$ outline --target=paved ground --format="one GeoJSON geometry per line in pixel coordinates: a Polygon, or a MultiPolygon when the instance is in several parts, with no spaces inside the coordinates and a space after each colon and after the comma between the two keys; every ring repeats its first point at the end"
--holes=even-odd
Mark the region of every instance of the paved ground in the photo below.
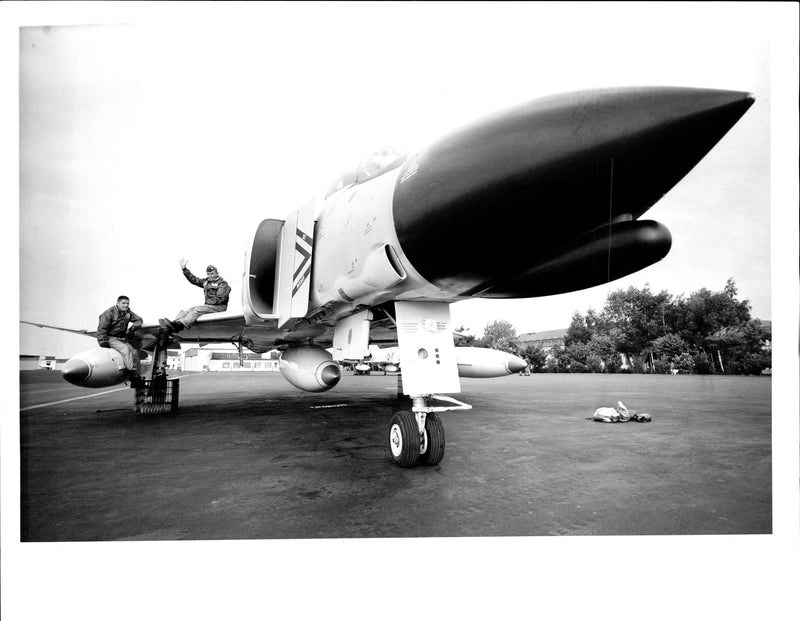
{"type": "Polygon", "coordinates": [[[393,465],[388,456],[388,424],[397,403],[394,377],[345,375],[336,390],[316,395],[300,392],[272,373],[228,373],[189,375],[181,379],[181,400],[178,415],[135,415],[131,389],[39,407],[43,404],[104,392],[74,388],[61,380],[58,372],[21,372],[22,541],[52,541],[317,538],[771,533],[771,379],[732,377],[538,375],[487,380],[462,380],[462,399],[475,407],[470,411],[443,414],[448,447],[440,465],[403,470],[393,465]],[[619,398],[631,409],[652,413],[653,423],[602,424],[589,420],[596,406],[614,405],[619,398]]]}

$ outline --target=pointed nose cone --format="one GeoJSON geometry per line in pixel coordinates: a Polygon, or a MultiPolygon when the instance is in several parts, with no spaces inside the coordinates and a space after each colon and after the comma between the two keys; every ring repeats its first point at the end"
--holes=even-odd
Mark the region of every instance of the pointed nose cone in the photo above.
{"type": "Polygon", "coordinates": [[[656,87],[588,91],[536,100],[486,118],[438,141],[405,163],[395,187],[393,210],[396,232],[405,255],[423,277],[452,294],[479,295],[491,286],[493,297],[530,297],[544,293],[497,285],[556,257],[558,251],[599,228],[623,220],[636,220],[695,166],[754,103],[750,93],[705,89],[656,87]]]}
{"type": "Polygon", "coordinates": [[[91,373],[91,366],[85,361],[80,359],[72,358],[66,362],[62,370],[62,378],[75,385],[82,386],[89,377],[91,373]]]}
{"type": "Polygon", "coordinates": [[[509,374],[513,374],[518,373],[524,370],[527,366],[526,361],[519,357],[511,354],[511,357],[507,364],[509,374]]]}
{"type": "Polygon", "coordinates": [[[334,387],[339,381],[341,377],[341,370],[338,365],[334,363],[325,366],[322,370],[320,376],[322,383],[326,386],[330,388],[334,387]]]}

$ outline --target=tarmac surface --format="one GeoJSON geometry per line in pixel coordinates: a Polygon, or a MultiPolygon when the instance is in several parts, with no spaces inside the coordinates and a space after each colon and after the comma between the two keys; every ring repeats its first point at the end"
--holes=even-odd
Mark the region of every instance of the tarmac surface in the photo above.
{"type": "Polygon", "coordinates": [[[443,413],[447,444],[444,458],[438,466],[402,469],[392,464],[388,450],[389,421],[396,410],[409,409],[408,400],[397,401],[396,376],[355,376],[345,371],[338,387],[324,394],[301,393],[276,373],[239,372],[172,375],[180,378],[180,407],[176,414],[135,414],[133,389],[81,389],[65,383],[58,372],[32,371],[20,374],[21,541],[201,540],[592,535],[757,534],[772,533],[771,378],[751,377],[540,374],[492,379],[462,379],[461,400],[473,405],[473,410],[443,413]],[[616,405],[617,400],[653,419],[652,423],[596,423],[590,419],[596,407],[616,405]]]}

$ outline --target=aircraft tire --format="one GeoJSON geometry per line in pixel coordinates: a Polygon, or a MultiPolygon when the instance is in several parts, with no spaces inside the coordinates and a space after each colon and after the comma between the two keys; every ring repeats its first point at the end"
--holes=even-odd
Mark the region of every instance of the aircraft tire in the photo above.
{"type": "Polygon", "coordinates": [[[431,412],[426,417],[427,446],[427,450],[419,455],[419,463],[422,465],[437,465],[442,460],[445,450],[445,435],[443,423],[436,413],[431,412]]]}
{"type": "Polygon", "coordinates": [[[394,463],[404,468],[413,467],[420,458],[420,446],[418,426],[415,415],[408,411],[399,411],[392,417],[389,435],[389,444],[390,454],[394,463]]]}

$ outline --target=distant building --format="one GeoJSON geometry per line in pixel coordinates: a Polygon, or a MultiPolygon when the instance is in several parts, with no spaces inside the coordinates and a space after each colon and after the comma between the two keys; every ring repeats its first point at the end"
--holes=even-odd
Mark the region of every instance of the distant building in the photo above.
{"type": "Polygon", "coordinates": [[[567,332],[567,328],[522,334],[517,337],[517,342],[523,347],[530,344],[537,345],[547,352],[557,347],[563,347],[565,343],[565,337],[567,332]]]}
{"type": "MultiPolygon", "coordinates": [[[[245,348],[243,352],[243,364],[240,364],[238,349],[234,344],[209,344],[202,347],[183,344],[183,349],[167,349],[167,366],[168,370],[185,371],[279,371],[279,357],[276,350],[262,354],[256,354],[245,348]]],[[[33,370],[60,370],[67,360],[43,355],[20,355],[20,370],[24,371],[33,370]]]]}
{"type": "Polygon", "coordinates": [[[60,370],[66,360],[67,359],[56,359],[55,356],[45,355],[20,355],[20,370],[24,371],[31,370],[60,370]]]}
{"type": "Polygon", "coordinates": [[[256,354],[244,347],[241,360],[236,346],[224,344],[213,344],[200,347],[189,348],[182,352],[174,352],[178,355],[172,363],[168,354],[168,366],[189,372],[207,372],[279,371],[279,360],[273,358],[270,352],[262,354],[256,354]],[[176,366],[172,366],[173,362],[176,366]]]}
{"type": "Polygon", "coordinates": [[[172,349],[167,349],[167,368],[169,369],[180,370],[182,366],[182,353],[180,349],[176,350],[172,349]]]}

